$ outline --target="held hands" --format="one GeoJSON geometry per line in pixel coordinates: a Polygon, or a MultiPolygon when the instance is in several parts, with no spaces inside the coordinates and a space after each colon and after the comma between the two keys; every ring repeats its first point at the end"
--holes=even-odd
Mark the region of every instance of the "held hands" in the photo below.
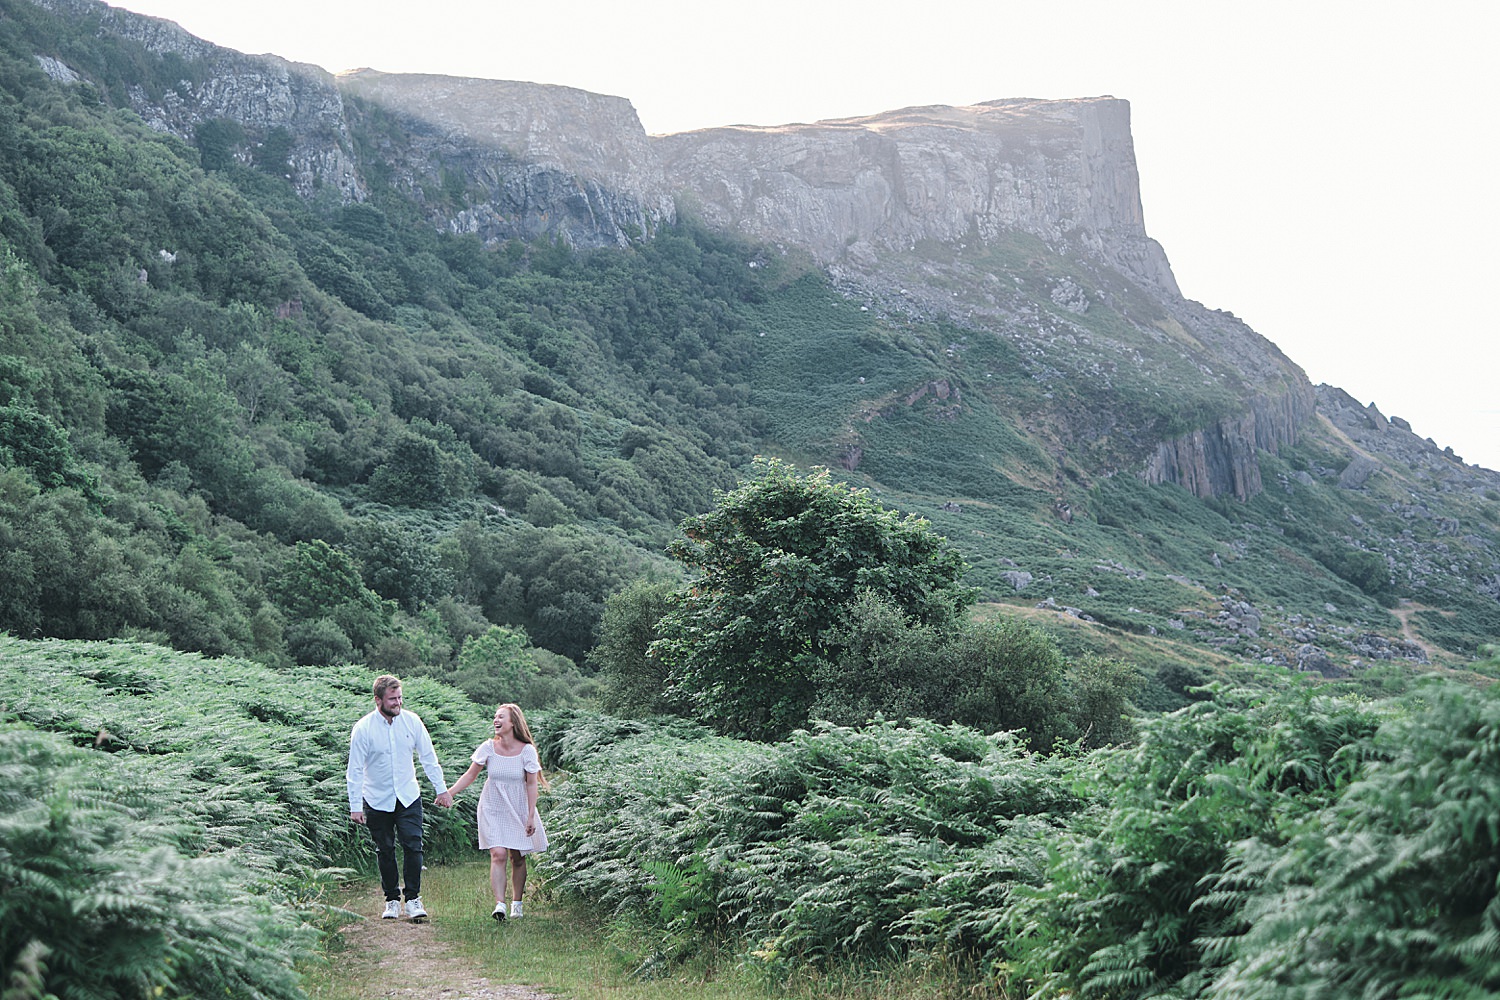
{"type": "Polygon", "coordinates": [[[435,796],[435,804],[441,807],[448,808],[452,808],[454,805],[453,795],[451,791],[446,791],[435,796]]]}

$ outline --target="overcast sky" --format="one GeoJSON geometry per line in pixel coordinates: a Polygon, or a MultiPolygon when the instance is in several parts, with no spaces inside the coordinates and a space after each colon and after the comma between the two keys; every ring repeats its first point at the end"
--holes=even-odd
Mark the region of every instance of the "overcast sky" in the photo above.
{"type": "Polygon", "coordinates": [[[1495,318],[1500,232],[1496,171],[1500,61],[1490,0],[1235,0],[927,0],[774,0],[728,5],[685,0],[424,0],[124,0],[114,5],[170,19],[209,41],[250,53],[268,52],[336,71],[357,67],[560,84],[630,99],[648,132],[661,133],[737,123],[774,124],[867,114],[919,104],[965,104],[1010,97],[1064,98],[1109,95],[1130,100],[1147,231],[1163,245],[1185,296],[1237,315],[1281,347],[1315,381],[1336,385],[1476,464],[1500,471],[1500,349],[1495,318]]]}

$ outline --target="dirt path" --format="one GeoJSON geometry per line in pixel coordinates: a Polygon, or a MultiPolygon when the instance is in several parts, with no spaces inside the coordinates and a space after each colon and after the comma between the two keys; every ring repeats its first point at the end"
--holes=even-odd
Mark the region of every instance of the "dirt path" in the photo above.
{"type": "Polygon", "coordinates": [[[386,920],[378,917],[383,902],[378,887],[373,887],[345,903],[353,911],[370,915],[369,919],[354,922],[343,927],[342,936],[347,946],[335,959],[335,964],[348,981],[366,985],[360,996],[406,998],[413,1000],[556,1000],[555,996],[521,985],[495,983],[483,975],[461,954],[438,937],[433,923],[414,924],[406,920],[386,920]]]}
{"type": "Polygon", "coordinates": [[[1422,649],[1431,661],[1439,652],[1421,639],[1417,634],[1410,621],[1411,617],[1415,612],[1429,609],[1422,605],[1416,604],[1406,599],[1401,599],[1397,606],[1391,610],[1401,623],[1403,636],[1406,640],[1422,649]]]}

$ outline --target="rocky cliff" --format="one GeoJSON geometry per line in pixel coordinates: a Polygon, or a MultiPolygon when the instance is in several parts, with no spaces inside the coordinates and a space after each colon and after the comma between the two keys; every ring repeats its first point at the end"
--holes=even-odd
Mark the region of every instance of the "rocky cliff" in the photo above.
{"type": "MultiPolygon", "coordinates": [[[[564,87],[363,70],[341,76],[269,56],[249,56],[209,44],[162,20],[129,14],[93,0],[32,0],[39,5],[177,60],[182,79],[157,92],[131,87],[128,102],[151,126],[195,143],[209,122],[235,122],[244,137],[232,155],[285,175],[305,197],[361,202],[379,182],[418,202],[435,226],[496,241],[552,236],[576,246],[622,245],[674,220],[679,200],[711,224],[810,253],[840,284],[878,308],[946,322],[1011,341],[1048,402],[1021,419],[1057,443],[1056,454],[1094,448],[1099,472],[1129,466],[1154,481],[1176,482],[1202,496],[1259,492],[1256,452],[1290,442],[1313,411],[1313,392],[1301,370],[1241,322],[1182,299],[1165,254],[1145,229],[1126,101],[1105,97],[1063,101],[1003,100],[966,107],[911,108],[872,116],[775,127],[731,127],[648,138],[628,101],[564,87]],[[274,139],[285,145],[285,164],[265,162],[274,139]],[[1185,430],[1177,412],[1194,414],[1185,430]]],[[[37,51],[38,62],[59,80],[76,73],[52,52],[37,51]]]]}
{"type": "MultiPolygon", "coordinates": [[[[316,66],[290,62],[273,55],[247,55],[200,40],[167,20],[133,14],[93,0],[33,0],[38,6],[94,26],[97,32],[131,40],[153,55],[177,57],[185,75],[158,95],[133,86],[127,95],[132,109],[154,128],[194,143],[206,123],[229,120],[244,129],[237,156],[246,163],[278,131],[287,139],[285,176],[308,199],[332,191],[344,203],[365,201],[373,174],[425,205],[432,223],[455,232],[473,232],[492,242],[515,238],[556,237],[576,246],[614,245],[648,233],[674,217],[674,203],[633,108],[626,100],[564,87],[363,70],[335,76],[316,66]]],[[[37,52],[39,61],[58,77],[76,73],[52,53],[37,52]]]]}
{"type": "Polygon", "coordinates": [[[731,126],[653,138],[669,181],[708,221],[762,240],[793,244],[812,252],[837,278],[887,309],[947,320],[1004,336],[1019,346],[1034,379],[1120,386],[1122,369],[1161,386],[1192,385],[1184,409],[1220,392],[1217,410],[1200,428],[1162,440],[1152,436],[1144,415],[1083,413],[1060,402],[1035,416],[1068,449],[1113,432],[1115,455],[1142,464],[1150,482],[1175,482],[1201,496],[1251,497],[1261,491],[1256,453],[1296,441],[1298,428],[1315,412],[1314,392],[1304,374],[1271,343],[1228,314],[1183,299],[1164,252],[1146,233],[1126,100],[1101,97],[1064,101],[1001,100],[968,107],[915,107],[871,116],[774,127],[731,126]],[[1013,246],[1019,233],[1034,241],[1021,270],[1000,281],[995,248],[1013,246]]]}
{"type": "Polygon", "coordinates": [[[797,242],[830,264],[924,241],[988,243],[1013,230],[1028,233],[1055,244],[1070,239],[1166,294],[1179,294],[1164,252],[1145,232],[1126,101],[1108,98],[1060,101],[1002,100],[969,107],[910,108],[871,116],[768,128],[728,127],[657,137],[654,141],[673,186],[691,194],[709,220],[766,240],[797,242]]]}
{"type": "Polygon", "coordinates": [[[405,133],[401,142],[383,132],[381,154],[397,187],[418,198],[443,185],[443,170],[460,172],[463,194],[446,208],[448,229],[482,235],[487,241],[553,235],[576,245],[622,244],[674,219],[674,202],[633,108],[627,100],[559,86],[359,70],[338,77],[339,88],[366,107],[397,116],[405,133]]]}
{"type": "MultiPolygon", "coordinates": [[[[192,142],[205,121],[228,120],[244,125],[251,144],[279,127],[292,137],[285,173],[305,196],[327,186],[345,200],[363,200],[366,192],[356,163],[343,100],[332,75],[317,66],[290,62],[273,55],[249,56],[206,42],[167,20],[138,15],[91,0],[33,0],[37,5],[94,27],[95,31],[133,41],[154,56],[174,55],[185,76],[157,95],[138,85],[129,88],[130,107],[154,128],[192,142]]],[[[58,72],[72,72],[55,60],[58,72]]],[[[50,53],[38,53],[39,60],[52,58],[50,53]]],[[[249,160],[249,147],[242,154],[249,160]]]]}

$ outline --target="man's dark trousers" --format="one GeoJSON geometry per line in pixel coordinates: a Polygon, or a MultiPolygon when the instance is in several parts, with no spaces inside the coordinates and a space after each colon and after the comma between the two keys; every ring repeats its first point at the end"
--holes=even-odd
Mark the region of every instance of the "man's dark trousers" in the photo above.
{"type": "Polygon", "coordinates": [[[417,798],[410,805],[404,806],[397,800],[394,811],[373,810],[367,802],[363,803],[367,824],[375,844],[378,864],[385,899],[399,901],[402,897],[398,889],[399,884],[395,848],[398,838],[403,850],[402,868],[405,876],[405,899],[410,900],[420,896],[423,855],[423,814],[421,798],[417,798]]]}

